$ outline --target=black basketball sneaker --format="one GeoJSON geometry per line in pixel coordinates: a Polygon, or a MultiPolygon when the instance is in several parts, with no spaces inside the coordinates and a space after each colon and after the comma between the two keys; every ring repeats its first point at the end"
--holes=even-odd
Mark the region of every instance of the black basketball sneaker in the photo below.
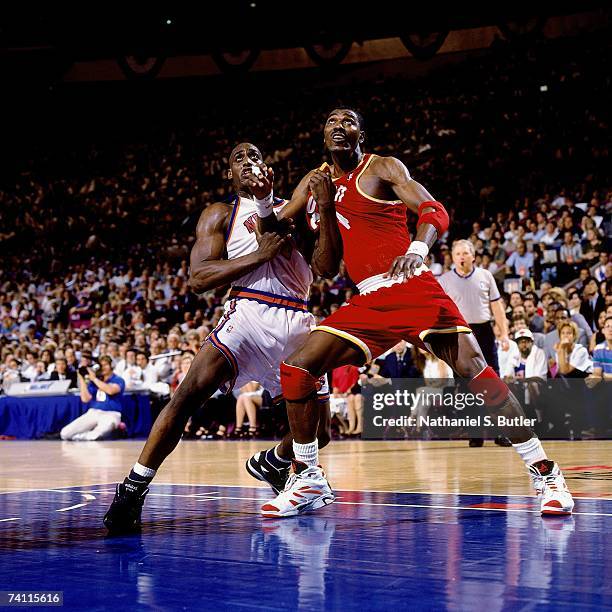
{"type": "Polygon", "coordinates": [[[246,468],[249,474],[255,478],[268,484],[277,496],[284,488],[288,478],[292,462],[277,458],[274,447],[265,451],[261,451],[250,457],[246,463],[246,468]]]}
{"type": "Polygon", "coordinates": [[[114,499],[105,516],[103,521],[110,534],[119,534],[136,533],[140,531],[141,525],[141,514],[145,498],[149,491],[149,488],[139,489],[129,491],[124,483],[121,483],[116,485],[116,491],[114,499]]]}

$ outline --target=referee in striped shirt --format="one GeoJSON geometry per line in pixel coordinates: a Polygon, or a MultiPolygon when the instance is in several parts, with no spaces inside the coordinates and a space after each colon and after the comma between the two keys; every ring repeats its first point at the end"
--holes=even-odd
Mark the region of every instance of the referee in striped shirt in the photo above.
{"type": "MultiPolygon", "coordinates": [[[[439,277],[439,281],[445,291],[453,300],[474,334],[481,348],[487,364],[499,374],[499,369],[496,340],[492,324],[494,319],[499,328],[502,350],[507,351],[509,347],[508,332],[508,325],[500,294],[492,274],[486,269],[474,267],[475,253],[473,244],[467,240],[458,240],[453,243],[452,250],[453,269],[439,277]]],[[[479,438],[470,440],[470,446],[482,446],[483,441],[479,438]]],[[[502,442],[497,438],[496,443],[502,442]]]]}

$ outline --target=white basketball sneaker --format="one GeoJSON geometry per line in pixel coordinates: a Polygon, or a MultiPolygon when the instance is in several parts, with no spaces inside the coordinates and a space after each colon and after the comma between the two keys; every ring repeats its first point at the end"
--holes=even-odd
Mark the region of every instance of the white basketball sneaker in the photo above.
{"type": "Polygon", "coordinates": [[[320,508],[333,502],[335,498],[321,466],[314,466],[310,467],[303,463],[293,460],[292,469],[284,489],[272,500],[261,507],[261,515],[268,518],[290,517],[320,508]]]}
{"type": "Polygon", "coordinates": [[[535,490],[540,499],[542,515],[567,515],[571,514],[574,506],[574,501],[559,467],[555,462],[548,460],[543,460],[529,466],[528,470],[535,490]]]}

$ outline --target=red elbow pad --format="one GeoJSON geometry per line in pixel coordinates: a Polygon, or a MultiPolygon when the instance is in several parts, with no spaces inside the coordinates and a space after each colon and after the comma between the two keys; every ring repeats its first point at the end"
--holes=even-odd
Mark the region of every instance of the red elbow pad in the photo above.
{"type": "Polygon", "coordinates": [[[449,224],[449,217],[447,211],[441,203],[436,201],[425,201],[419,205],[418,209],[419,217],[417,224],[417,228],[424,223],[429,223],[435,227],[439,238],[448,230],[449,224]],[[434,208],[435,210],[424,213],[421,211],[425,208],[434,208]]]}

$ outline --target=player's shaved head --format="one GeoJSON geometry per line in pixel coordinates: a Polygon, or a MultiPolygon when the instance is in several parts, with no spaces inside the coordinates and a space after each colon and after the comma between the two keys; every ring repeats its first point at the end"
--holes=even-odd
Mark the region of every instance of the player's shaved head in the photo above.
{"type": "Polygon", "coordinates": [[[230,154],[230,161],[237,151],[253,149],[257,151],[260,157],[263,157],[261,152],[258,147],[251,143],[247,142],[243,142],[236,145],[232,150],[230,154]]]}

